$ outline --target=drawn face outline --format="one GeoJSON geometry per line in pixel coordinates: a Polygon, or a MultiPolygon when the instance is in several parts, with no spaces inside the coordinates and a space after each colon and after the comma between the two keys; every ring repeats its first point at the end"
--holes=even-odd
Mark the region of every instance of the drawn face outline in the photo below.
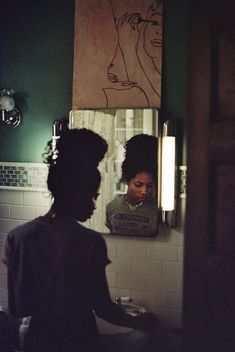
{"type": "Polygon", "coordinates": [[[162,4],[157,0],[155,0],[151,5],[148,10],[147,15],[148,22],[144,29],[144,49],[149,57],[154,58],[160,57],[159,56],[159,50],[162,46],[162,4]]]}

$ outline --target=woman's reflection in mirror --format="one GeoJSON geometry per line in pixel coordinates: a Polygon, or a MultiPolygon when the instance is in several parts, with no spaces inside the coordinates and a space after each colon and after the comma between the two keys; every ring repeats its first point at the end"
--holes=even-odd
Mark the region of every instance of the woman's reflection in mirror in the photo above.
{"type": "Polygon", "coordinates": [[[133,137],[125,143],[125,158],[122,164],[122,179],[127,185],[127,191],[124,195],[115,197],[106,207],[106,225],[112,234],[135,236],[152,236],[157,233],[158,223],[158,213],[156,197],[157,173],[157,154],[158,140],[155,136],[144,134],[140,134],[133,137]]]}

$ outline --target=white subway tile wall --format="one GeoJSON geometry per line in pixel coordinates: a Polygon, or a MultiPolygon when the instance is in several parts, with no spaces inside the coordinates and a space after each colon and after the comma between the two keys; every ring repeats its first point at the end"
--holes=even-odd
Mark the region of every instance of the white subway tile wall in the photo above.
{"type": "Polygon", "coordinates": [[[159,319],[164,325],[172,327],[181,327],[182,319],[182,301],[183,253],[183,233],[175,229],[167,230],[161,227],[159,237],[153,238],[108,237],[109,235],[104,236],[107,244],[109,257],[112,262],[107,268],[108,278],[111,293],[113,297],[122,296],[130,296],[135,304],[142,305],[148,309],[158,314],[159,319]]]}
{"type": "Polygon", "coordinates": [[[45,214],[49,210],[51,203],[51,199],[48,192],[44,191],[43,192],[33,191],[24,191],[22,187],[22,190],[6,189],[0,189],[0,303],[3,307],[7,307],[8,296],[7,293],[7,273],[5,265],[1,262],[4,255],[4,245],[7,233],[15,227],[24,223],[36,217],[37,216],[45,214]]]}
{"type": "MultiPolygon", "coordinates": [[[[183,234],[175,229],[166,231],[160,228],[160,235],[155,238],[151,238],[109,237],[109,235],[104,235],[107,245],[109,258],[112,262],[107,268],[107,276],[111,294],[113,298],[120,296],[130,296],[135,304],[142,305],[148,309],[158,314],[160,322],[172,327],[181,327],[182,305],[182,285],[183,263],[183,234]]],[[[33,218],[44,214],[48,211],[51,204],[51,199],[49,193],[45,191],[41,192],[33,191],[0,189],[0,255],[2,259],[6,235],[12,228],[33,218]]],[[[7,290],[6,269],[4,264],[0,261],[0,305],[7,306],[7,290]]]]}

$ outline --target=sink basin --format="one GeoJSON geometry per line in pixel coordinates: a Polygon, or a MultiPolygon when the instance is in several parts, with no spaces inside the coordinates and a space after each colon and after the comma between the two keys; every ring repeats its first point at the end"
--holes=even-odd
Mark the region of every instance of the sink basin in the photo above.
{"type": "MultiPolygon", "coordinates": [[[[107,334],[111,334],[126,333],[132,331],[133,331],[133,329],[128,327],[124,327],[116,325],[114,325],[98,317],[96,317],[97,324],[99,332],[102,333],[107,334]]],[[[121,305],[125,310],[127,313],[133,316],[136,316],[144,313],[148,311],[143,307],[132,303],[122,303],[121,305]]]]}
{"type": "Polygon", "coordinates": [[[136,316],[144,313],[148,311],[143,307],[132,303],[122,303],[122,307],[124,308],[127,313],[133,316],[136,316]]]}

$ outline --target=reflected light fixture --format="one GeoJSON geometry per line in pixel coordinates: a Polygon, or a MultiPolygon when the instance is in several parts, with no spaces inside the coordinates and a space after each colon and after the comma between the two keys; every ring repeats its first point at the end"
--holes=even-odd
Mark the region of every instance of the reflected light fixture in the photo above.
{"type": "Polygon", "coordinates": [[[163,223],[167,223],[170,225],[168,221],[170,214],[172,219],[172,213],[175,208],[175,153],[176,145],[175,128],[175,124],[173,120],[168,120],[163,123],[162,140],[162,145],[161,176],[161,197],[162,219],[163,223]]]}

